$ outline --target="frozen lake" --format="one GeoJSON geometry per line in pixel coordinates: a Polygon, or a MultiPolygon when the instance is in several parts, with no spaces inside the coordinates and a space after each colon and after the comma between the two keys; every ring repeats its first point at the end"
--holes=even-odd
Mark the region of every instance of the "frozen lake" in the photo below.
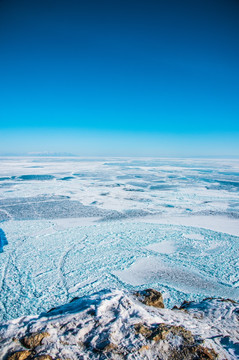
{"type": "Polygon", "coordinates": [[[238,252],[239,244],[239,166],[238,160],[160,159],[93,159],[69,158],[1,158],[0,169],[0,288],[0,319],[8,319],[40,312],[64,303],[76,296],[87,295],[102,289],[141,289],[151,287],[163,292],[166,305],[171,306],[181,303],[185,299],[202,299],[208,296],[226,297],[239,300],[238,252]]]}

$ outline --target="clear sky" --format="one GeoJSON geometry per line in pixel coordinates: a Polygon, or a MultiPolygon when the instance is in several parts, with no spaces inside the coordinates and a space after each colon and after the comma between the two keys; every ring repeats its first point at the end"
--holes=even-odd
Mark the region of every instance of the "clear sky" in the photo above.
{"type": "Polygon", "coordinates": [[[0,0],[0,153],[51,152],[70,152],[81,155],[152,156],[217,156],[239,156],[239,0],[163,0],[54,0],[0,0]]]}

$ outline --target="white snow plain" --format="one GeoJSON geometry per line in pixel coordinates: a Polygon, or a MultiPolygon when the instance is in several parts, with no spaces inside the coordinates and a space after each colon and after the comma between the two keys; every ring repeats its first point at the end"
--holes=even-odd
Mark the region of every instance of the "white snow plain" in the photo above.
{"type": "Polygon", "coordinates": [[[173,159],[119,159],[39,158],[0,158],[0,319],[7,320],[43,312],[70,301],[74,296],[85,296],[104,289],[127,291],[149,288],[154,288],[162,292],[167,306],[180,305],[184,299],[200,301],[206,297],[224,297],[239,301],[238,249],[239,245],[239,160],[173,159]]]}

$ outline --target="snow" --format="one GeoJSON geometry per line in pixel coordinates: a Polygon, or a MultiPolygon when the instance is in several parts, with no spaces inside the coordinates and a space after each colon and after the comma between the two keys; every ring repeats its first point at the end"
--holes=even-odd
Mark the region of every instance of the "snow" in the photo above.
{"type": "Polygon", "coordinates": [[[144,305],[131,293],[117,290],[111,291],[106,290],[91,295],[76,299],[70,303],[37,316],[23,317],[0,324],[0,357],[4,358],[7,354],[24,349],[18,340],[27,334],[46,332],[50,335],[44,339],[41,346],[37,346],[36,351],[40,354],[49,354],[55,358],[68,358],[72,360],[85,359],[118,358],[116,354],[124,354],[123,358],[132,359],[156,359],[160,351],[161,359],[170,359],[167,355],[169,344],[176,346],[182,342],[181,336],[176,336],[171,340],[165,341],[149,341],[142,335],[138,335],[135,329],[135,324],[143,324],[147,327],[154,327],[160,324],[182,326],[187,330],[191,331],[197,340],[210,349],[214,349],[219,355],[218,359],[236,359],[238,354],[238,324],[237,313],[239,309],[239,305],[230,301],[223,301],[219,299],[210,299],[199,302],[193,302],[186,306],[187,311],[181,310],[160,309],[144,305]],[[107,346],[111,346],[109,356],[101,354],[107,346]]]}
{"type": "Polygon", "coordinates": [[[170,240],[164,240],[158,243],[152,244],[151,244],[146,247],[147,249],[155,251],[162,254],[170,254],[177,250],[176,249],[174,245],[174,242],[170,240]]]}
{"type": "MultiPolygon", "coordinates": [[[[188,266],[184,268],[181,266],[174,266],[156,257],[150,257],[137,260],[130,268],[116,273],[121,280],[132,285],[137,286],[143,285],[147,287],[154,283],[157,278],[157,289],[160,284],[167,286],[190,295],[194,294],[195,298],[197,293],[204,294],[205,297],[208,293],[223,297],[226,293],[229,298],[237,299],[239,295],[238,289],[231,288],[226,284],[219,284],[216,278],[210,274],[206,274],[193,269],[188,266]]],[[[178,304],[181,297],[174,299],[178,304]]]]}
{"type": "Polygon", "coordinates": [[[194,239],[197,240],[204,240],[204,237],[200,234],[194,233],[190,233],[192,234],[183,234],[183,236],[189,239],[194,240],[194,239]]]}
{"type": "Polygon", "coordinates": [[[230,218],[226,216],[214,215],[206,215],[208,216],[203,215],[197,216],[198,215],[178,216],[167,217],[165,216],[157,216],[148,216],[143,219],[138,219],[139,222],[143,222],[160,224],[170,224],[184,226],[194,227],[212,230],[218,232],[226,233],[235,236],[239,236],[239,220],[237,219],[230,218]]]}

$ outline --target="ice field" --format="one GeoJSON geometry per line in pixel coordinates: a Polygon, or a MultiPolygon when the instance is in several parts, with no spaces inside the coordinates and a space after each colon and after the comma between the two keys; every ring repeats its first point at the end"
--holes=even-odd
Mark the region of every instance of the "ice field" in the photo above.
{"type": "Polygon", "coordinates": [[[0,318],[5,321],[24,315],[37,314],[68,302],[75,296],[89,295],[103,289],[114,289],[127,290],[153,288],[162,291],[167,306],[179,305],[184,299],[200,301],[206,297],[223,297],[239,300],[239,195],[239,160],[173,159],[85,159],[75,157],[69,158],[40,158],[0,158],[0,318]]]}

